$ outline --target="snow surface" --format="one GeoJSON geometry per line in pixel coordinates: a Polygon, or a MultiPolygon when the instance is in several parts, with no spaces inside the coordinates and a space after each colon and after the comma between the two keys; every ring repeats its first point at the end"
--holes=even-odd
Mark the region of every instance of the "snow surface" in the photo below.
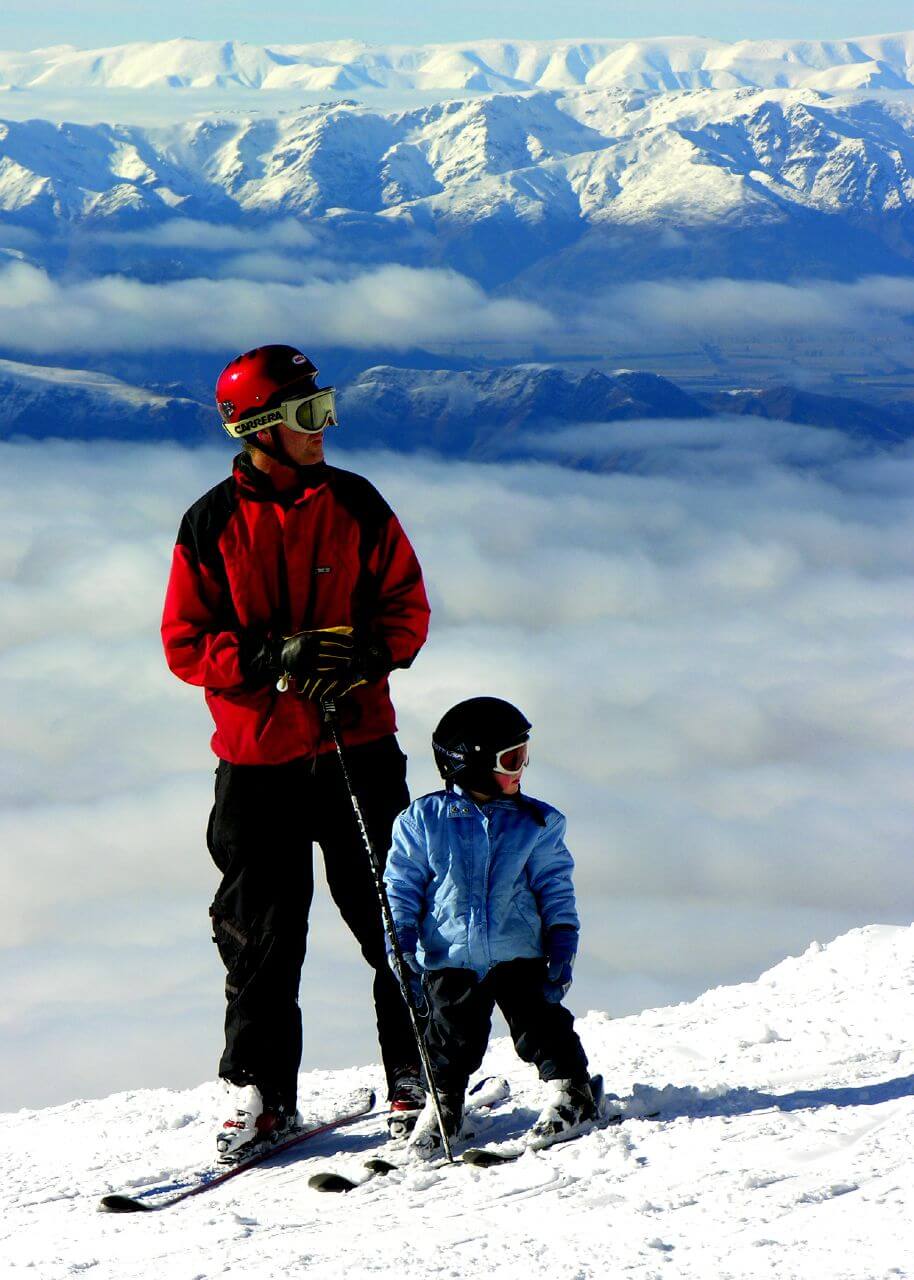
{"type": "MultiPolygon", "coordinates": [[[[119,1218],[94,1212],[99,1195],[131,1190],[205,1163],[222,1102],[216,1082],[183,1092],[152,1090],[4,1116],[0,1180],[0,1252],[7,1276],[190,1280],[243,1276],[246,1280],[305,1275],[324,1278],[524,1276],[524,1280],[585,1280],[613,1276],[747,1278],[855,1280],[914,1276],[914,925],[861,928],[776,966],[753,983],[714,989],[693,1002],[617,1020],[593,1011],[578,1023],[593,1065],[625,1100],[627,1122],[495,1170],[414,1168],[374,1181],[344,1197],[323,1196],[307,1188],[308,1175],[327,1166],[354,1173],[382,1145],[381,1115],[163,1213],[119,1218]]],[[[488,1119],[478,1136],[505,1141],[530,1121],[543,1096],[542,1086],[504,1040],[493,1043],[483,1070],[510,1074],[515,1096],[488,1119]]],[[[378,1067],[302,1075],[301,1108],[316,1118],[360,1084],[381,1085],[378,1067]]]]}
{"type": "Polygon", "coordinates": [[[83,392],[86,396],[106,403],[112,402],[127,411],[143,408],[168,410],[176,403],[193,404],[185,398],[165,395],[127,383],[116,377],[95,371],[34,365],[0,358],[0,385],[8,383],[15,385],[18,391],[52,395],[62,390],[83,392]]]}

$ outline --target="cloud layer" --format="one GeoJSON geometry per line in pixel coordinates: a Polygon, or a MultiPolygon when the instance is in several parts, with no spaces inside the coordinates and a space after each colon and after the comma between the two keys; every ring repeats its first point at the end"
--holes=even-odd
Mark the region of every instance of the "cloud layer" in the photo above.
{"type": "MultiPolygon", "coordinates": [[[[586,933],[571,1007],[621,1011],[693,995],[711,983],[750,977],[785,954],[859,923],[910,920],[914,909],[909,869],[914,767],[912,458],[851,459],[839,436],[737,418],[728,424],[631,424],[591,428],[590,439],[641,461],[630,473],[586,474],[550,462],[484,466],[378,454],[334,458],[371,478],[399,512],[425,565],[434,607],[432,638],[414,668],[393,679],[414,794],[437,785],[428,748],[429,729],[447,705],[473,693],[494,692],[518,702],[534,722],[533,759],[526,786],[566,810],[586,933]]],[[[203,698],[168,675],[159,653],[157,627],[171,543],[183,509],[224,474],[229,455],[221,449],[43,443],[0,446],[4,531],[0,546],[0,844],[5,864],[0,930],[10,995],[0,1016],[0,1051],[9,1105],[38,1104],[139,1085],[190,1083],[214,1074],[220,1022],[220,970],[208,938],[206,909],[216,880],[203,843],[213,767],[203,698]]],[[[364,969],[324,894],[319,896],[303,990],[309,1066],[375,1058],[364,969]]],[[[556,435],[551,446],[578,454],[581,442],[556,435]]]]}
{"type": "Polygon", "coordinates": [[[64,283],[25,261],[0,267],[0,347],[15,352],[136,352],[187,347],[194,350],[244,350],[262,343],[264,333],[285,333],[303,345],[401,348],[456,343],[478,346],[533,342],[551,331],[552,319],[538,304],[489,298],[477,284],[449,269],[424,270],[390,264],[343,279],[318,278],[302,285],[275,279],[285,270],[286,258],[261,254],[244,260],[245,275],[258,274],[256,279],[193,278],[152,285],[121,274],[64,283]]]}
{"type": "MultiPolygon", "coordinates": [[[[179,218],[156,227],[130,231],[92,231],[70,248],[55,243],[51,257],[67,261],[78,255],[97,268],[89,278],[60,277],[36,264],[44,250],[32,232],[25,238],[14,228],[0,229],[0,243],[34,260],[0,257],[0,350],[23,355],[125,353],[165,350],[232,351],[257,345],[266,333],[285,334],[302,345],[407,351],[414,348],[512,357],[591,351],[597,361],[615,351],[651,356],[720,345],[737,363],[751,349],[756,359],[777,355],[791,370],[790,381],[802,376],[793,362],[837,341],[858,353],[854,367],[907,356],[914,312],[914,277],[869,276],[850,283],[804,279],[789,284],[728,278],[642,281],[597,292],[570,267],[561,281],[524,297],[497,295],[454,269],[385,263],[367,269],[352,260],[353,246],[325,229],[315,233],[292,220],[279,220],[254,230],[179,218]]],[[[821,375],[830,365],[819,350],[812,361],[821,375]]]]}

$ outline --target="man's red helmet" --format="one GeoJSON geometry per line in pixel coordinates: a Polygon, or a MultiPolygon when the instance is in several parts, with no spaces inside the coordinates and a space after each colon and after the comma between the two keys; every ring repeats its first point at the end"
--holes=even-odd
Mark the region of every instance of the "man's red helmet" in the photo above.
{"type": "Polygon", "coordinates": [[[216,383],[215,397],[225,431],[234,438],[245,436],[254,425],[245,430],[245,421],[260,415],[297,396],[306,396],[317,390],[317,368],[304,354],[290,346],[273,344],[256,348],[237,357],[224,368],[216,383]]]}

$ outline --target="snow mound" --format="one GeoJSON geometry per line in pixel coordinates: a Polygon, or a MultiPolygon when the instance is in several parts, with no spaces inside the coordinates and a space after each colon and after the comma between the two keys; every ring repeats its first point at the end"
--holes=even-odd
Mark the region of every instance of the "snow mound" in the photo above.
{"type": "MultiPolygon", "coordinates": [[[[910,1032],[914,985],[914,926],[862,928],[777,965],[754,982],[711,990],[694,1002],[618,1020],[594,1011],[579,1022],[591,1060],[623,1102],[625,1122],[500,1168],[412,1168],[370,1181],[347,1197],[323,1197],[307,1188],[308,1175],[329,1166],[361,1176],[361,1162],[382,1144],[383,1123],[379,1114],[162,1214],[123,1218],[94,1213],[98,1195],[171,1179],[206,1162],[221,1101],[216,1082],[185,1091],[144,1091],[4,1117],[1,1248],[14,1270],[53,1280],[89,1271],[99,1279],[246,1277],[408,1275],[549,1277],[657,1276],[665,1259],[677,1277],[909,1276],[914,1234],[914,1046],[910,1032]]],[[[533,1073],[503,1040],[493,1043],[483,1070],[510,1074],[514,1096],[480,1123],[479,1139],[510,1142],[530,1122],[544,1094],[533,1073]]],[[[381,1085],[377,1066],[303,1074],[302,1111],[317,1119],[362,1084],[381,1085]]]]}

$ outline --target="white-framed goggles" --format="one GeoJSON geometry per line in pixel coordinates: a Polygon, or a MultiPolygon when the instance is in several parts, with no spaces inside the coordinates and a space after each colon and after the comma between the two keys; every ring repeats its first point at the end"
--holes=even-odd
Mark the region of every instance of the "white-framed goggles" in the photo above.
{"type": "Polygon", "coordinates": [[[526,741],[504,748],[496,753],[493,772],[509,776],[517,776],[522,773],[529,761],[529,742],[526,741]]]}
{"type": "Polygon", "coordinates": [[[327,387],[298,398],[286,400],[276,407],[253,415],[235,423],[223,421],[224,430],[234,438],[244,437],[281,424],[290,430],[302,434],[316,434],[322,432],[326,427],[338,425],[335,402],[335,388],[327,387]]]}

